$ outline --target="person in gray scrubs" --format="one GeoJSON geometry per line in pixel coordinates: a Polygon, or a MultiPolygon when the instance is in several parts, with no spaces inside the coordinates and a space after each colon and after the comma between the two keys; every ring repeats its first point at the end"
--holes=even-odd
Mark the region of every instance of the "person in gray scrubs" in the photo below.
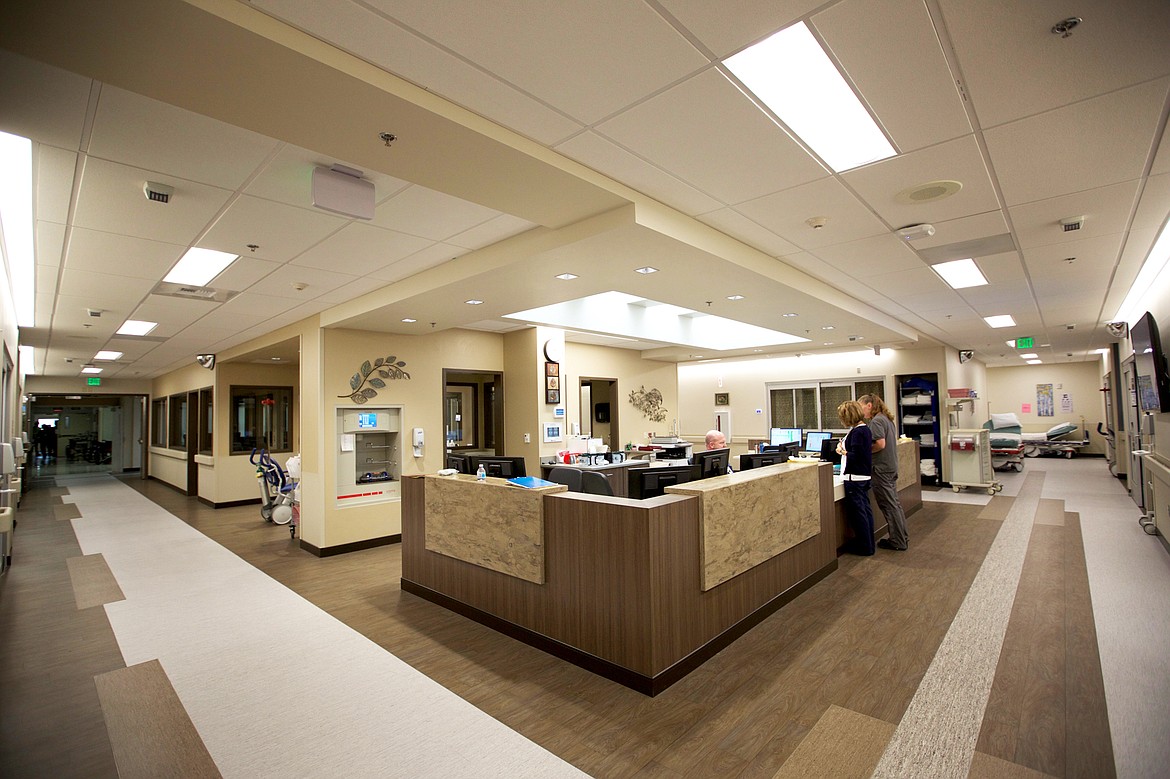
{"type": "Polygon", "coordinates": [[[888,538],[879,539],[877,546],[884,549],[904,551],[908,548],[908,535],[905,516],[897,494],[898,466],[897,435],[890,411],[879,396],[867,393],[858,399],[873,437],[872,493],[888,525],[888,538]]]}

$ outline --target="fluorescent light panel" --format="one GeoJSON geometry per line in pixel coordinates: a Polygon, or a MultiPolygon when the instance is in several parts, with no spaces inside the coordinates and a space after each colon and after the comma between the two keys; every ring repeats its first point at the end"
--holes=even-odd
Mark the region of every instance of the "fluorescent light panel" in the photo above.
{"type": "Polygon", "coordinates": [[[139,320],[127,320],[116,332],[120,335],[145,336],[155,329],[158,323],[139,320]]]}
{"type": "Polygon", "coordinates": [[[973,259],[968,258],[932,265],[932,269],[949,285],[954,289],[958,289],[986,285],[988,282],[973,259]]]}
{"type": "Polygon", "coordinates": [[[86,366],[81,369],[81,373],[86,374],[97,374],[101,373],[104,369],[93,366],[86,366]]]}
{"type": "Polygon", "coordinates": [[[123,352],[117,351],[101,350],[94,355],[94,360],[106,360],[113,361],[123,357],[123,352]]]}
{"type": "Polygon", "coordinates": [[[896,155],[895,150],[804,22],[799,22],[727,59],[724,64],[755,97],[773,112],[835,171],[840,172],[896,155]]]}
{"type": "Polygon", "coordinates": [[[983,317],[988,325],[993,328],[998,328],[1014,326],[1016,325],[1015,320],[1009,315],[998,315],[994,316],[983,317]]]}
{"type": "Polygon", "coordinates": [[[1038,364],[1042,364],[1042,360],[1038,359],[1032,359],[1025,361],[1029,364],[1035,365],[1038,364]]]}
{"type": "Polygon", "coordinates": [[[35,263],[32,215],[32,176],[31,143],[29,139],[0,132],[0,220],[3,224],[2,234],[13,284],[13,298],[18,327],[35,327],[35,263]]]}
{"type": "Polygon", "coordinates": [[[210,282],[240,256],[236,254],[231,254],[209,249],[191,247],[184,255],[172,270],[164,277],[164,281],[179,284],[198,286],[202,287],[210,282]]]}

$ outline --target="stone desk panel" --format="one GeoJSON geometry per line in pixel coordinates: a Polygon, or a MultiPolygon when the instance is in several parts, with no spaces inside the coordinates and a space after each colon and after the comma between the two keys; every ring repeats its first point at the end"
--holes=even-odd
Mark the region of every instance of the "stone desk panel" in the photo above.
{"type": "Polygon", "coordinates": [[[702,590],[707,591],[816,535],[821,529],[818,465],[814,463],[786,463],[667,487],[666,493],[695,496],[700,500],[699,517],[701,580],[702,590]]]}
{"type": "Polygon", "coordinates": [[[545,557],[543,505],[544,495],[567,491],[566,485],[528,489],[509,484],[506,479],[490,477],[479,483],[473,475],[458,474],[453,476],[426,475],[425,504],[425,549],[539,584],[545,583],[545,557]]]}
{"type": "Polygon", "coordinates": [[[898,465],[898,479],[896,483],[896,489],[901,490],[908,486],[918,482],[920,472],[918,444],[914,439],[899,439],[897,447],[898,465]]]}

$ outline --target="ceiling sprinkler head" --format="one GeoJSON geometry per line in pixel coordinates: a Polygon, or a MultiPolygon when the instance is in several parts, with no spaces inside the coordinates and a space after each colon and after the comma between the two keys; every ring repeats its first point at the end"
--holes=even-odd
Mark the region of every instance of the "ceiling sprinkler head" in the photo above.
{"type": "Polygon", "coordinates": [[[1080,17],[1070,17],[1057,22],[1051,29],[1051,33],[1055,35],[1059,35],[1062,39],[1070,37],[1073,30],[1084,20],[1080,17]]]}

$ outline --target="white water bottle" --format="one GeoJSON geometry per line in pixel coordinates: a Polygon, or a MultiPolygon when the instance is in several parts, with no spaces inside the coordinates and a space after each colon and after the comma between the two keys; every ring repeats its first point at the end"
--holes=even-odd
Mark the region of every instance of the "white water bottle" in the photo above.
{"type": "Polygon", "coordinates": [[[484,467],[481,463],[477,469],[476,476],[477,480],[481,481],[485,481],[487,475],[484,467]]]}

